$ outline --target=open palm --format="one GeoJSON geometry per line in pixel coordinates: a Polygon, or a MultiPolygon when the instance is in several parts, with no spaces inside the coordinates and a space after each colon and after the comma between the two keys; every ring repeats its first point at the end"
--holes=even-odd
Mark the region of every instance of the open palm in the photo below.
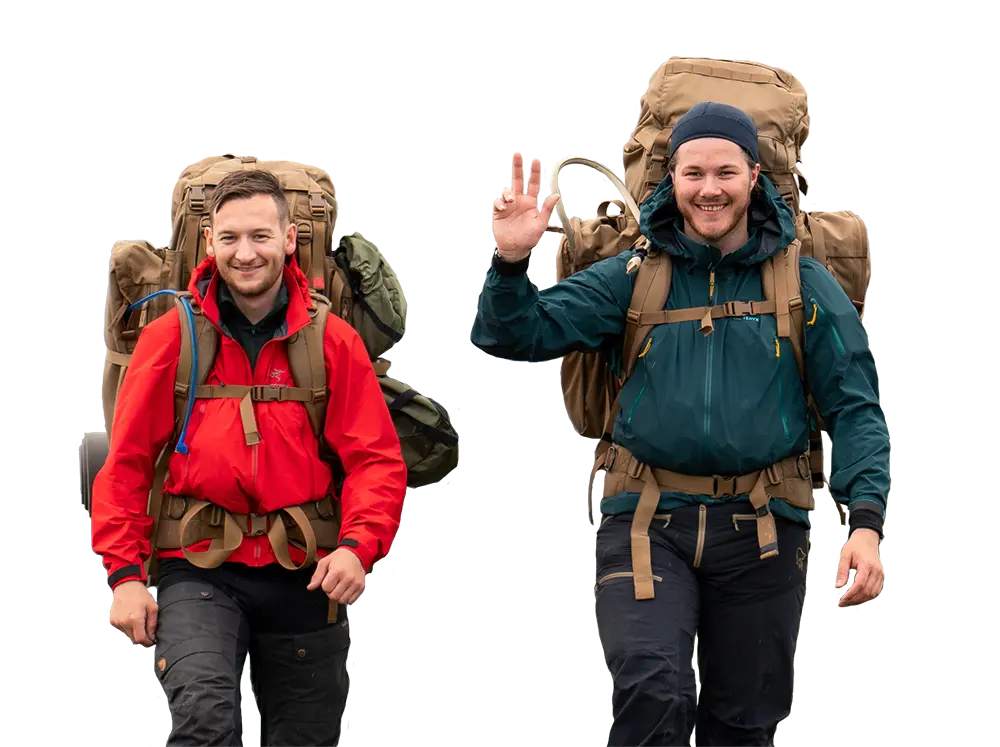
{"type": "Polygon", "coordinates": [[[539,210],[538,205],[541,165],[538,159],[533,160],[526,193],[524,192],[523,161],[520,153],[515,153],[513,158],[511,187],[505,188],[502,196],[493,203],[493,231],[498,251],[506,260],[515,261],[525,258],[538,242],[545,230],[552,212],[560,198],[558,194],[548,196],[539,210]]]}

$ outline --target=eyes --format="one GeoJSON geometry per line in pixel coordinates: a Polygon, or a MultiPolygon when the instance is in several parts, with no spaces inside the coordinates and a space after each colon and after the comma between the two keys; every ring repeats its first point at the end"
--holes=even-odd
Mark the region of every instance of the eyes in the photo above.
{"type": "MultiPolygon", "coordinates": [[[[736,176],[737,172],[731,169],[724,169],[718,172],[718,176],[721,178],[730,178],[736,176]]],[[[702,172],[695,170],[692,170],[684,172],[683,176],[688,179],[693,179],[702,178],[702,172]]]]}
{"type": "MultiPolygon", "coordinates": [[[[219,242],[223,244],[234,244],[237,238],[234,234],[226,234],[218,238],[219,242]]],[[[268,241],[271,237],[269,234],[263,233],[257,233],[252,235],[251,239],[256,242],[260,243],[268,241]]]]}

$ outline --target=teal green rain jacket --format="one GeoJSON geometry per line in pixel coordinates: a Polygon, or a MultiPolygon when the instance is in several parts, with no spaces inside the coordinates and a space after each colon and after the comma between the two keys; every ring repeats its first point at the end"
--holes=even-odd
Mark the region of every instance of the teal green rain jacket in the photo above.
{"type": "MultiPolygon", "coordinates": [[[[807,450],[809,425],[806,400],[789,340],[778,340],[774,315],[716,320],[714,333],[704,337],[696,321],[655,326],[646,338],[648,349],[623,387],[612,436],[641,462],[682,473],[702,476],[746,474],[807,450]]],[[[852,303],[832,275],[819,262],[803,256],[800,262],[805,319],[806,376],[832,440],[830,487],[836,501],[850,506],[852,527],[859,523],[882,531],[889,485],[889,435],[879,400],[877,373],[865,330],[852,303]]],[[[528,260],[508,264],[495,257],[481,293],[470,341],[488,354],[509,360],[542,361],[560,357],[569,352],[603,349],[620,363],[628,307],[637,273],[625,274],[633,249],[595,264],[540,292],[526,277],[528,260]]],[[[698,243],[685,236],[669,175],[641,206],[641,233],[674,260],[671,289],[665,309],[677,309],[763,300],[760,263],[795,239],[794,215],[768,179],[761,175],[748,212],[750,238],[744,246],[724,257],[717,247],[698,243]],[[715,271],[714,292],[710,292],[710,272],[715,271]]],[[[749,500],[748,495],[721,499],[670,492],[661,494],[659,511],[689,504],[749,500]]],[[[625,492],[603,499],[602,514],[634,512],[639,493],[625,492]]],[[[809,525],[807,512],[773,498],[773,513],[809,525]]]]}

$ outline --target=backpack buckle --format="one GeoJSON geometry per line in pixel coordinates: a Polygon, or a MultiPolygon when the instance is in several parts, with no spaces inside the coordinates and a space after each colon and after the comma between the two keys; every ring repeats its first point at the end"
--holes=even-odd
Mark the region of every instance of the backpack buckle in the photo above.
{"type": "Polygon", "coordinates": [[[629,477],[633,479],[638,479],[642,476],[644,465],[634,457],[632,457],[626,470],[629,477]]]}
{"type": "Polygon", "coordinates": [[[716,475],[713,478],[713,497],[732,497],[736,495],[736,478],[716,475]]]}
{"type": "Polygon", "coordinates": [[[782,481],[783,477],[778,474],[777,466],[773,464],[767,467],[764,471],[770,485],[779,485],[782,481]]]}
{"type": "Polygon", "coordinates": [[[167,500],[166,511],[167,517],[173,520],[180,520],[186,511],[187,507],[187,501],[183,496],[169,495],[167,500]]]}
{"type": "Polygon", "coordinates": [[[800,454],[796,461],[797,472],[802,479],[810,479],[812,475],[809,455],[805,454],[800,454]]]}
{"type": "Polygon", "coordinates": [[[190,188],[189,199],[189,206],[192,211],[200,213],[205,209],[205,190],[203,186],[193,186],[190,188]]]}
{"type": "Polygon", "coordinates": [[[605,453],[603,466],[607,471],[611,471],[613,469],[616,459],[617,452],[616,447],[612,444],[605,453]]]}
{"type": "Polygon", "coordinates": [[[247,536],[262,536],[267,532],[268,518],[267,514],[250,513],[248,516],[248,525],[247,536]]]}
{"type": "Polygon", "coordinates": [[[214,527],[218,527],[222,524],[224,517],[224,509],[220,505],[212,503],[208,508],[207,512],[208,516],[207,521],[208,525],[214,527]]]}
{"type": "Polygon", "coordinates": [[[640,320],[640,312],[635,309],[629,308],[626,314],[627,322],[634,325],[638,325],[640,320]]]}
{"type": "Polygon", "coordinates": [[[323,198],[322,194],[315,192],[311,192],[309,196],[311,214],[315,218],[320,218],[325,217],[327,206],[323,198]]]}

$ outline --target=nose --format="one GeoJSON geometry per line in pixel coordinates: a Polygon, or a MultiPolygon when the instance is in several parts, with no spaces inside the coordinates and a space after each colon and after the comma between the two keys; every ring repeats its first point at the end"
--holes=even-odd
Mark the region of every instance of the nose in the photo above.
{"type": "Polygon", "coordinates": [[[709,175],[704,178],[701,191],[701,195],[704,197],[716,197],[722,194],[722,190],[719,181],[714,177],[709,175]]]}
{"type": "Polygon", "coordinates": [[[256,253],[249,238],[244,236],[238,240],[237,249],[235,256],[235,259],[241,263],[247,264],[255,260],[256,253]]]}

